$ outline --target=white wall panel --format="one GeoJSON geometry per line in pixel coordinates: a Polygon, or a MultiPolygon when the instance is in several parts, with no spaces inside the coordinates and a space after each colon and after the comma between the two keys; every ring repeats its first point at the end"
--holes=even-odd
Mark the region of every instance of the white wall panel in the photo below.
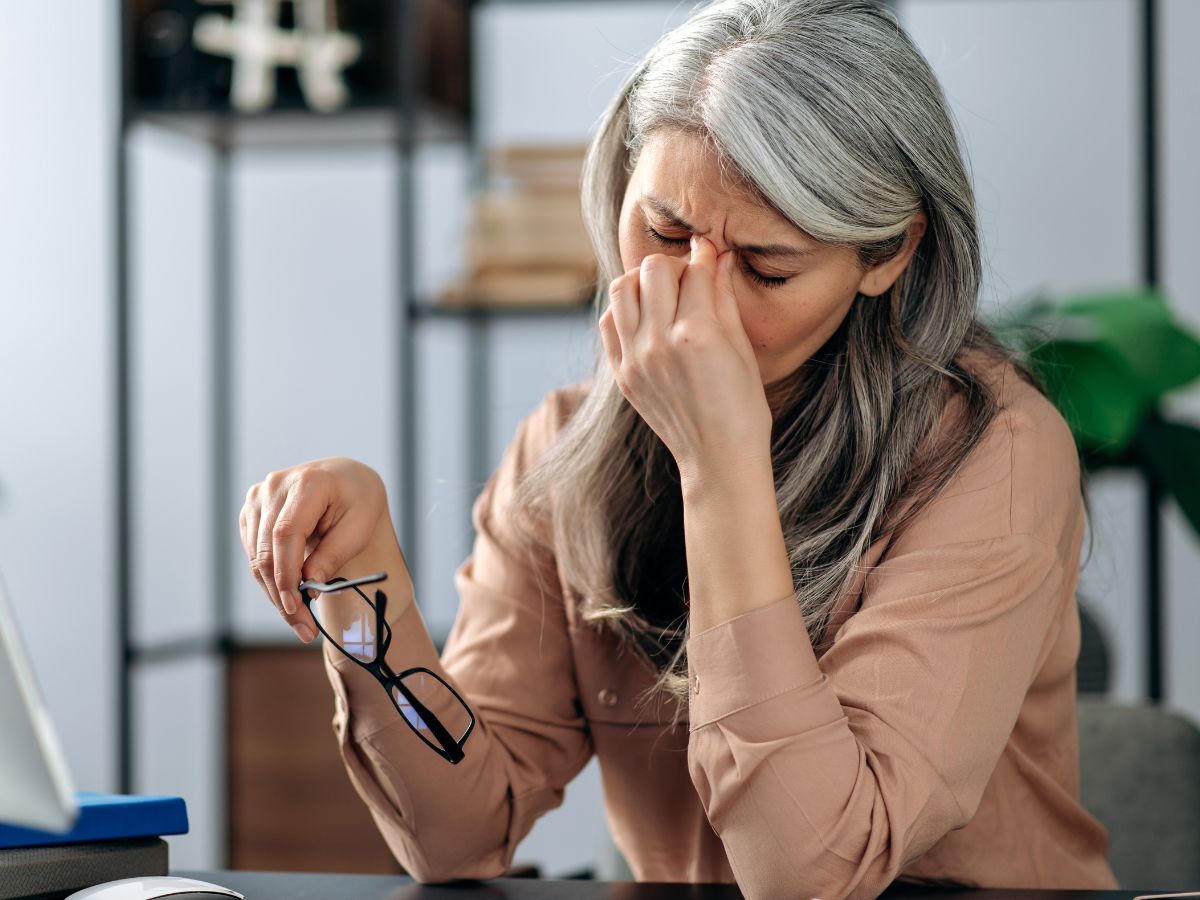
{"type": "Polygon", "coordinates": [[[589,313],[581,312],[570,318],[534,320],[498,320],[491,325],[491,352],[489,380],[491,387],[491,431],[490,442],[492,470],[498,465],[504,449],[514,438],[517,424],[539,404],[549,390],[583,380],[590,376],[599,346],[599,337],[589,313]]]}
{"type": "Polygon", "coordinates": [[[115,627],[114,622],[115,537],[113,219],[116,38],[112,4],[87,0],[71,4],[69,16],[57,4],[5,3],[0,14],[0,107],[6,116],[0,162],[0,434],[0,565],[36,671],[79,789],[108,790],[116,787],[115,627]]]}
{"type": "Polygon", "coordinates": [[[1136,3],[1126,0],[900,0],[900,19],[933,67],[947,95],[962,138],[975,189],[986,273],[983,294],[986,312],[1039,288],[1054,293],[1126,286],[1140,279],[1138,236],[1140,232],[1138,162],[1141,134],[1137,108],[1136,3]]]}
{"type": "MultiPolygon", "coordinates": [[[[1200,196],[1200,106],[1200,59],[1195,50],[1200,33],[1200,4],[1190,0],[1167,0],[1161,3],[1160,37],[1162,52],[1159,60],[1162,96],[1161,115],[1161,280],[1166,294],[1177,313],[1200,335],[1200,256],[1195,249],[1200,243],[1200,221],[1197,217],[1200,196]]],[[[1196,651],[1196,637],[1200,632],[1200,539],[1171,502],[1168,506],[1165,549],[1168,635],[1167,693],[1170,703],[1188,713],[1200,723],[1200,655],[1196,651]]],[[[1200,426],[1200,386],[1193,386],[1173,399],[1169,406],[1173,414],[1200,426]]]]}
{"type": "Polygon", "coordinates": [[[203,576],[213,555],[214,478],[213,463],[213,325],[211,211],[213,166],[207,146],[155,128],[137,128],[130,135],[131,378],[133,438],[131,451],[132,489],[134,636],[139,645],[210,633],[215,621],[212,585],[203,576]]]}
{"type": "MultiPolygon", "coordinates": [[[[447,634],[457,612],[459,600],[453,581],[453,573],[472,548],[473,530],[470,520],[471,507],[482,486],[469,481],[470,429],[468,419],[468,345],[466,329],[457,321],[429,319],[417,326],[417,417],[418,473],[416,523],[419,550],[417,557],[405,552],[414,570],[414,592],[429,630],[437,636],[447,634]]],[[[393,505],[394,517],[400,510],[393,505]]]]}
{"type": "Polygon", "coordinates": [[[566,4],[510,3],[482,4],[476,13],[476,86],[479,138],[485,146],[502,141],[580,141],[591,133],[599,117],[619,87],[626,73],[664,32],[685,19],[689,3],[624,2],[578,2],[566,4]]]}
{"type": "Polygon", "coordinates": [[[193,658],[175,662],[139,666],[135,671],[133,708],[138,727],[134,748],[136,773],[134,791],[138,793],[182,796],[187,806],[189,829],[187,834],[167,837],[171,869],[205,869],[224,865],[225,807],[223,798],[224,726],[224,705],[222,664],[215,659],[193,658]]]}

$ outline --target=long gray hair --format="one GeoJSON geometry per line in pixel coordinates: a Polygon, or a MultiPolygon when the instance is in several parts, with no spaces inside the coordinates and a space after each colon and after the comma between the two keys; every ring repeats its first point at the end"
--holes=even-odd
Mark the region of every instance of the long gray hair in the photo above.
{"type": "MultiPolygon", "coordinates": [[[[888,10],[867,0],[718,0],[699,5],[685,22],[662,37],[630,74],[599,122],[584,163],[581,205],[600,268],[594,314],[604,313],[608,282],[622,273],[617,221],[630,174],[647,136],[660,127],[686,129],[716,148],[723,171],[733,171],[755,196],[818,241],[853,248],[864,269],[901,250],[908,226],[923,209],[929,228],[899,279],[879,298],[856,298],[839,329],[807,363],[765,388],[774,416],[772,451],[777,499],[796,592],[814,648],[821,648],[832,609],[854,580],[857,562],[876,537],[910,522],[957,470],[997,412],[997,398],[960,360],[975,349],[1011,362],[1033,384],[1027,366],[997,342],[975,314],[982,270],[973,194],[945,97],[927,62],[888,10]],[[937,447],[924,440],[950,412],[953,424],[937,447]]],[[[513,517],[540,524],[520,526],[556,558],[581,598],[580,619],[617,634],[661,674],[654,687],[680,700],[686,696],[686,581],[679,474],[668,449],[621,394],[605,355],[598,349],[590,390],[543,458],[529,470],[513,495],[513,517]]]]}

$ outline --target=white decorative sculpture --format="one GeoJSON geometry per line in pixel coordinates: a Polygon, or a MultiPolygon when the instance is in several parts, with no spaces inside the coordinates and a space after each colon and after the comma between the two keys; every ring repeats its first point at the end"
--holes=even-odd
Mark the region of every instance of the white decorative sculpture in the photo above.
{"type": "MultiPolygon", "coordinates": [[[[234,61],[230,100],[235,109],[245,112],[257,112],[270,107],[275,97],[275,70],[280,65],[296,67],[305,102],[315,110],[327,113],[346,104],[348,92],[342,76],[343,69],[355,61],[361,53],[361,44],[356,36],[336,30],[335,0],[234,0],[233,19],[217,14],[207,14],[197,19],[193,33],[195,46],[208,53],[230,57],[234,61]],[[296,28],[284,29],[279,25],[282,2],[294,3],[296,28]]],[[[213,4],[221,0],[201,0],[213,4]]]]}

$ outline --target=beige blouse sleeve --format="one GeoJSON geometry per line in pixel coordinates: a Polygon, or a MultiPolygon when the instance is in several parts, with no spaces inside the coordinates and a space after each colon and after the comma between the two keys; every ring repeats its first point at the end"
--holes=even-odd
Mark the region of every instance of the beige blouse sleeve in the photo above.
{"type": "Polygon", "coordinates": [[[874,897],[941,837],[971,820],[1019,714],[1026,693],[1048,652],[1074,593],[1083,523],[1077,457],[1071,437],[1060,417],[1005,411],[995,422],[963,471],[890,549],[866,578],[860,610],[848,619],[818,662],[798,607],[788,597],[691,636],[687,647],[691,679],[688,770],[746,897],[874,897]]]}
{"type": "Polygon", "coordinates": [[[520,424],[515,437],[471,510],[476,536],[472,552],[453,574],[461,605],[440,660],[415,604],[390,623],[393,647],[388,656],[436,671],[465,699],[477,721],[463,748],[466,757],[454,766],[427,748],[403,720],[376,679],[327,645],[324,665],[336,695],[334,729],[346,770],[394,854],[409,873],[422,882],[501,876],[510,866],[515,849],[540,815],[562,804],[565,786],[589,761],[593,749],[578,700],[558,578],[546,556],[532,561],[506,524],[505,511],[517,478],[549,444],[557,425],[553,393],[520,424]]]}

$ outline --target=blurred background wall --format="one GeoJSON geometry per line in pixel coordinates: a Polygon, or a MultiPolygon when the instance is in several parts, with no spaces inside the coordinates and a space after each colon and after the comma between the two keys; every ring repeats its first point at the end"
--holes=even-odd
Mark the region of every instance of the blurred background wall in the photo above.
{"type": "MultiPolygon", "coordinates": [[[[134,127],[129,136],[131,387],[133,406],[135,635],[149,645],[188,640],[211,625],[214,593],[227,593],[237,640],[269,648],[295,645],[246,568],[235,521],[245,489],[274,469],[333,453],[360,458],[378,468],[400,497],[396,368],[396,159],[389,146],[237,151],[229,166],[231,346],[212,348],[213,152],[207,144],[160,128],[134,127]],[[214,503],[212,443],[214,365],[229,365],[232,495],[214,503]]],[[[114,287],[118,40],[113,3],[8,3],[0,14],[0,109],[7,111],[0,156],[0,566],[80,788],[118,788],[115,608],[116,442],[114,287]]],[[[895,7],[942,80],[965,140],[985,244],[984,310],[992,312],[1036,289],[1062,293],[1136,286],[1141,278],[1139,0],[900,0],[895,7]]],[[[432,631],[449,629],[457,606],[450,574],[471,548],[470,505],[482,484],[470,460],[495,467],[519,420],[552,388],[587,377],[599,344],[585,316],[497,321],[487,326],[490,394],[486,446],[468,446],[465,395],[472,342],[463,320],[438,317],[416,331],[419,472],[414,486],[421,549],[413,564],[417,595],[432,631]]],[[[687,4],[649,2],[485,2],[474,8],[473,72],[479,143],[585,141],[627,68],[666,30],[686,17],[687,4]]],[[[185,795],[193,832],[172,842],[172,865],[202,867],[229,863],[227,673],[212,655],[196,651],[137,667],[133,789],[185,795]]],[[[1159,27],[1162,288],[1181,317],[1200,324],[1200,225],[1194,211],[1200,196],[1200,60],[1191,49],[1200,31],[1200,3],[1161,0],[1159,27]]],[[[1095,481],[1095,544],[1079,587],[1114,643],[1113,695],[1142,697],[1142,484],[1123,472],[1095,481]]],[[[416,284],[427,297],[461,270],[470,211],[469,152],[447,143],[420,150],[416,167],[416,284]]],[[[1169,703],[1199,718],[1200,546],[1171,503],[1166,503],[1167,693],[1169,703]]],[[[594,865],[605,835],[598,772],[594,761],[569,788],[565,804],[539,822],[516,856],[554,876],[594,865]]],[[[327,730],[332,704],[319,685],[291,696],[296,709],[327,730]]],[[[1200,419],[1200,393],[1174,399],[1176,412],[1200,419]]]]}

